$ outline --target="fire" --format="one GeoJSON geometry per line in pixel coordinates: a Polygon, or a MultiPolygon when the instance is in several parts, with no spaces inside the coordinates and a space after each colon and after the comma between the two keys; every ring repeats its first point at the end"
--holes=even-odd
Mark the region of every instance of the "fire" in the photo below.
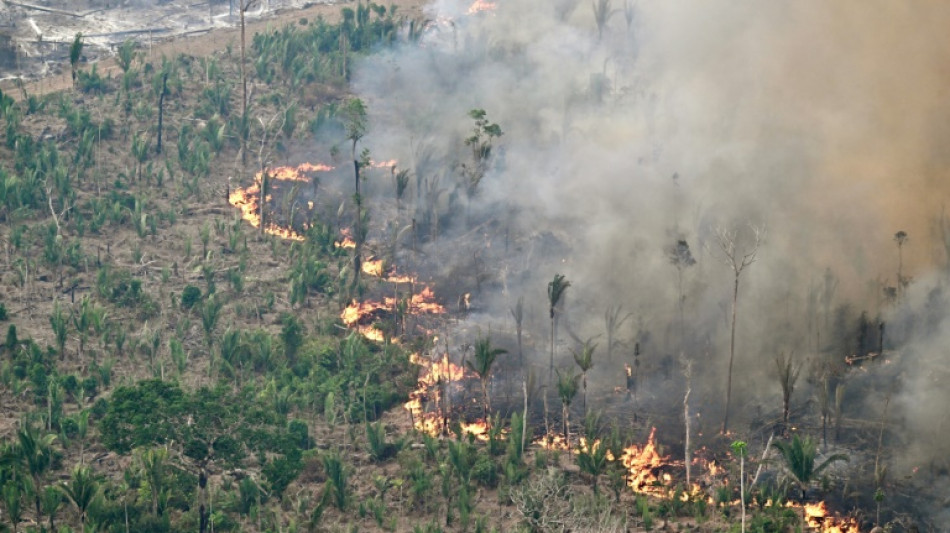
{"type": "Polygon", "coordinates": [[[566,450],[570,449],[569,443],[567,442],[562,434],[550,433],[552,434],[545,435],[534,441],[534,443],[544,449],[551,450],[566,450]]]}
{"type": "MultiPolygon", "coordinates": [[[[417,354],[413,354],[409,357],[411,362],[423,367],[418,380],[418,387],[410,393],[408,402],[403,405],[411,414],[415,428],[432,436],[438,436],[444,428],[444,417],[441,409],[442,387],[449,387],[454,382],[459,382],[471,376],[463,367],[456,365],[449,360],[448,354],[444,354],[440,360],[432,361],[421,357],[417,354]],[[434,405],[434,410],[427,410],[426,405],[434,405]]],[[[463,431],[474,434],[480,439],[487,440],[487,425],[483,421],[470,424],[462,424],[463,431]]]]}
{"type": "Polygon", "coordinates": [[[667,457],[660,456],[656,449],[655,438],[655,428],[653,428],[646,444],[642,446],[632,445],[626,448],[621,457],[622,464],[628,471],[628,484],[635,492],[648,493],[658,492],[657,488],[664,482],[670,482],[669,474],[664,474],[661,479],[657,474],[657,469],[667,464],[667,457]]]}
{"type": "Polygon", "coordinates": [[[472,15],[479,12],[488,11],[494,11],[497,6],[496,3],[486,0],[475,0],[468,9],[467,14],[472,15]]]}
{"type": "Polygon", "coordinates": [[[804,507],[804,513],[806,522],[808,526],[822,533],[859,533],[860,530],[856,519],[833,516],[830,517],[825,502],[819,502],[817,503],[806,503],[804,507]]]}
{"type": "MultiPolygon", "coordinates": [[[[341,320],[345,325],[358,331],[367,338],[380,342],[384,340],[383,334],[372,325],[378,317],[391,312],[395,309],[397,301],[395,297],[386,297],[381,301],[365,301],[361,303],[354,301],[343,310],[340,316],[341,320]]],[[[445,314],[445,308],[434,300],[434,294],[429,287],[424,287],[420,292],[413,294],[409,304],[408,313],[413,314],[445,314]]]]}
{"type": "Polygon", "coordinates": [[[396,166],[398,162],[397,160],[393,159],[392,160],[382,161],[376,162],[378,161],[370,161],[370,167],[375,168],[391,168],[396,166]]]}
{"type": "MultiPolygon", "coordinates": [[[[309,182],[310,178],[304,175],[305,172],[310,173],[332,171],[333,167],[322,164],[316,164],[304,163],[295,167],[291,166],[284,166],[274,167],[267,170],[269,179],[281,181],[292,181],[309,182]]],[[[255,177],[256,182],[260,182],[261,173],[259,171],[255,177]]]]}
{"type": "Polygon", "coordinates": [[[485,441],[489,441],[489,434],[488,436],[489,426],[485,420],[478,420],[472,423],[461,422],[460,424],[463,432],[474,436],[478,440],[485,441]]]}
{"type": "MultiPolygon", "coordinates": [[[[246,188],[239,187],[229,193],[229,204],[241,210],[243,219],[256,228],[261,227],[260,210],[262,173],[258,172],[254,177],[255,183],[246,188]]],[[[280,166],[267,169],[268,180],[281,181],[293,181],[307,182],[311,180],[303,173],[325,172],[333,169],[329,165],[304,163],[297,166],[280,166]]],[[[264,232],[273,235],[289,240],[303,241],[304,237],[290,228],[280,226],[272,222],[267,222],[264,227],[264,232]]],[[[268,201],[272,198],[268,194],[264,201],[268,201]]],[[[308,202],[308,206],[312,209],[312,202],[308,202]]]]}
{"type": "Polygon", "coordinates": [[[362,262],[361,268],[362,272],[368,275],[379,277],[383,277],[384,269],[383,260],[379,259],[373,260],[366,260],[362,262]]]}

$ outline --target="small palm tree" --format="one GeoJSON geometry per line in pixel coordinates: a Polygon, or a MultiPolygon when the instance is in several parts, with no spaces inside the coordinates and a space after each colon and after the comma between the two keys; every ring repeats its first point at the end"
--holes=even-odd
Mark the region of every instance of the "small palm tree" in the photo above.
{"type": "Polygon", "coordinates": [[[59,509],[63,501],[63,494],[56,486],[47,486],[43,492],[42,505],[43,512],[48,516],[49,531],[56,531],[55,524],[55,516],[59,509]]]}
{"type": "Polygon", "coordinates": [[[67,337],[69,322],[69,318],[57,301],[54,304],[53,313],[50,315],[49,320],[54,333],[57,350],[62,360],[65,356],[65,346],[67,337]]]}
{"type": "Polygon", "coordinates": [[[77,74],[76,74],[83,47],[82,33],[77,33],[69,49],[69,57],[71,66],[72,80],[74,84],[76,82],[77,74]]]}
{"type": "Polygon", "coordinates": [[[782,388],[783,402],[783,419],[782,424],[783,432],[787,432],[790,410],[790,399],[802,368],[801,364],[795,365],[793,357],[784,353],[780,353],[775,358],[778,379],[782,388]]]}
{"type": "Polygon", "coordinates": [[[572,352],[576,363],[582,372],[581,379],[583,387],[583,411],[586,417],[587,409],[587,373],[594,365],[592,357],[597,345],[593,343],[593,339],[588,339],[584,343],[580,352],[572,352]]]}
{"type": "Polygon", "coordinates": [[[0,488],[0,493],[7,513],[7,517],[11,524],[13,533],[18,532],[18,525],[22,517],[23,511],[21,499],[26,490],[20,483],[10,480],[0,488]]]}
{"type": "Polygon", "coordinates": [[[99,485],[92,470],[87,466],[77,466],[73,471],[72,476],[69,481],[65,482],[61,488],[63,493],[79,512],[80,518],[80,530],[84,529],[87,512],[95,497],[98,492],[99,485]]]}
{"type": "Polygon", "coordinates": [[[555,347],[555,343],[557,320],[557,308],[565,292],[571,283],[565,279],[565,275],[555,274],[553,280],[548,284],[549,314],[551,326],[551,352],[549,372],[549,377],[553,378],[554,369],[555,347]]]}
{"type": "Polygon", "coordinates": [[[491,412],[490,396],[488,393],[488,384],[491,378],[492,367],[496,361],[498,356],[507,353],[506,349],[492,348],[490,336],[477,339],[475,345],[474,361],[466,361],[468,367],[479,376],[481,386],[484,400],[485,419],[490,421],[489,417],[491,412]]]}
{"type": "Polygon", "coordinates": [[[579,385],[580,375],[567,370],[563,375],[558,369],[557,373],[558,379],[557,386],[558,394],[562,403],[562,415],[564,426],[565,441],[569,443],[570,439],[569,426],[570,428],[569,417],[569,409],[579,390],[579,385]]]}
{"type": "Polygon", "coordinates": [[[213,335],[216,328],[223,304],[218,302],[213,295],[208,297],[205,303],[200,309],[200,316],[205,334],[206,341],[208,345],[209,351],[213,345],[214,337],[213,335]]]}
{"type": "Polygon", "coordinates": [[[20,460],[32,479],[35,508],[37,517],[42,516],[41,511],[43,479],[47,471],[51,468],[54,457],[53,443],[57,437],[53,434],[41,435],[38,430],[27,424],[23,429],[18,432],[18,448],[20,460]]]}
{"type": "Polygon", "coordinates": [[[599,495],[598,477],[606,471],[608,463],[607,458],[608,451],[617,444],[613,442],[603,442],[597,438],[601,428],[600,415],[595,413],[587,413],[584,419],[584,444],[577,447],[577,460],[580,470],[591,477],[594,493],[599,495]]]}
{"type": "Polygon", "coordinates": [[[807,489],[827,467],[838,461],[848,461],[848,457],[843,454],[833,454],[824,459],[821,463],[816,465],[817,447],[817,442],[809,436],[802,437],[796,434],[791,442],[781,441],[774,441],[772,446],[779,451],[784,461],[784,467],[787,473],[799,486],[802,503],[805,499],[807,489]]]}
{"type": "Polygon", "coordinates": [[[529,402],[527,369],[525,368],[523,354],[523,325],[524,313],[523,296],[518,299],[515,306],[510,309],[511,314],[516,323],[516,329],[519,364],[521,368],[522,380],[523,404],[523,409],[522,420],[525,421],[522,425],[522,433],[520,450],[523,454],[526,437],[528,408],[529,402]]]}

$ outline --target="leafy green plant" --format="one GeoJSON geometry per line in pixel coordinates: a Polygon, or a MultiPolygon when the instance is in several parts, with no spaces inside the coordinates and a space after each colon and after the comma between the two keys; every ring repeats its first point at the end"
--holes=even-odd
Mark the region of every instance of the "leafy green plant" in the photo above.
{"type": "Polygon", "coordinates": [[[385,428],[381,421],[371,423],[367,421],[366,426],[366,431],[367,441],[369,445],[370,456],[374,461],[381,462],[393,457],[401,450],[404,445],[404,440],[399,440],[392,442],[387,442],[385,428]]]}
{"type": "Polygon", "coordinates": [[[323,456],[324,469],[327,476],[325,487],[325,494],[328,495],[333,503],[338,509],[343,510],[348,506],[349,500],[348,476],[344,462],[340,455],[334,451],[323,456]]]}
{"type": "Polygon", "coordinates": [[[191,309],[201,300],[201,290],[197,287],[193,285],[186,285],[182,292],[180,302],[183,309],[191,309]]]}
{"type": "Polygon", "coordinates": [[[805,499],[807,489],[818,477],[822,472],[834,463],[840,461],[847,461],[848,457],[844,453],[832,454],[816,465],[817,451],[817,442],[809,436],[802,437],[796,433],[791,442],[781,441],[776,441],[771,445],[779,451],[784,462],[784,470],[798,486],[800,490],[801,502],[805,499]]]}

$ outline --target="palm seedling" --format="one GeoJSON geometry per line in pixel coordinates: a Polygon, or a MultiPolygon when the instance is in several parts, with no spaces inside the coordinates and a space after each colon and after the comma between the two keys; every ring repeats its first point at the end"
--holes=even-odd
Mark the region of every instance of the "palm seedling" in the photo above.
{"type": "Polygon", "coordinates": [[[775,357],[775,361],[778,379],[782,388],[783,404],[783,416],[782,423],[783,431],[787,431],[790,409],[790,399],[796,383],[802,369],[802,365],[795,365],[792,356],[781,353],[775,357]]]}
{"type": "Polygon", "coordinates": [[[557,389],[562,405],[562,413],[564,433],[566,442],[570,442],[570,427],[569,412],[571,404],[575,398],[579,390],[579,386],[580,374],[575,374],[571,371],[566,371],[563,375],[558,369],[557,374],[558,378],[557,389]]]}
{"type": "Polygon", "coordinates": [[[99,486],[91,469],[87,466],[77,466],[73,471],[70,479],[62,485],[61,489],[66,497],[73,505],[79,513],[80,519],[80,530],[84,529],[88,510],[98,492],[99,486]]]}
{"type": "Polygon", "coordinates": [[[57,439],[54,434],[41,435],[34,427],[27,425],[17,432],[17,440],[19,455],[22,464],[32,479],[34,499],[37,517],[41,516],[41,507],[43,480],[47,472],[52,466],[54,459],[53,443],[57,439]]]}
{"type": "Polygon", "coordinates": [[[549,370],[551,377],[553,377],[554,369],[555,350],[556,344],[555,345],[558,307],[565,292],[571,283],[565,279],[565,275],[555,274],[554,278],[548,285],[549,315],[551,327],[551,340],[550,363],[549,370]]]}
{"type": "Polygon", "coordinates": [[[845,454],[832,454],[816,465],[817,455],[817,442],[809,436],[802,437],[796,434],[791,441],[776,441],[771,445],[779,451],[784,462],[783,466],[788,476],[798,485],[802,503],[805,499],[807,488],[815,481],[822,472],[835,462],[849,460],[845,454]]]}
{"type": "Polygon", "coordinates": [[[594,365],[592,357],[597,346],[591,338],[584,342],[580,352],[573,351],[574,359],[581,371],[581,380],[583,388],[583,411],[586,417],[587,409],[587,373],[594,365]]]}
{"type": "Polygon", "coordinates": [[[488,384],[491,379],[492,368],[498,356],[508,352],[504,349],[492,347],[490,337],[483,337],[476,340],[474,356],[474,360],[466,362],[468,367],[479,376],[484,402],[483,404],[486,420],[490,420],[491,407],[490,396],[488,392],[488,384]]]}

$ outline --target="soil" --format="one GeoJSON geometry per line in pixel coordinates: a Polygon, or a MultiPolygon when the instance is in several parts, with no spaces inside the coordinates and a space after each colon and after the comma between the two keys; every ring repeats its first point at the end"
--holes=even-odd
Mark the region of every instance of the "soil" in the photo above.
{"type": "MultiPolygon", "coordinates": [[[[240,44],[240,25],[233,27],[217,28],[201,33],[169,38],[149,43],[148,36],[138,41],[145,51],[146,61],[165,56],[174,57],[182,53],[197,57],[206,56],[230,47],[238,51],[240,44]]],[[[306,19],[311,20],[321,17],[332,22],[339,20],[341,8],[353,2],[323,3],[297,9],[290,9],[278,12],[268,18],[246,21],[246,42],[251,44],[254,35],[306,19]]],[[[25,93],[39,96],[67,89],[72,86],[72,76],[67,64],[57,69],[55,73],[24,83],[25,93]]],[[[384,5],[397,7],[397,13],[411,19],[423,16],[423,8],[428,2],[424,0],[391,0],[384,5]]],[[[93,63],[98,64],[98,72],[104,77],[121,76],[121,72],[114,58],[110,57],[90,63],[84,63],[80,68],[89,69],[93,63]]],[[[0,90],[19,100],[23,92],[16,89],[16,81],[11,79],[0,80],[0,90]]]]}

